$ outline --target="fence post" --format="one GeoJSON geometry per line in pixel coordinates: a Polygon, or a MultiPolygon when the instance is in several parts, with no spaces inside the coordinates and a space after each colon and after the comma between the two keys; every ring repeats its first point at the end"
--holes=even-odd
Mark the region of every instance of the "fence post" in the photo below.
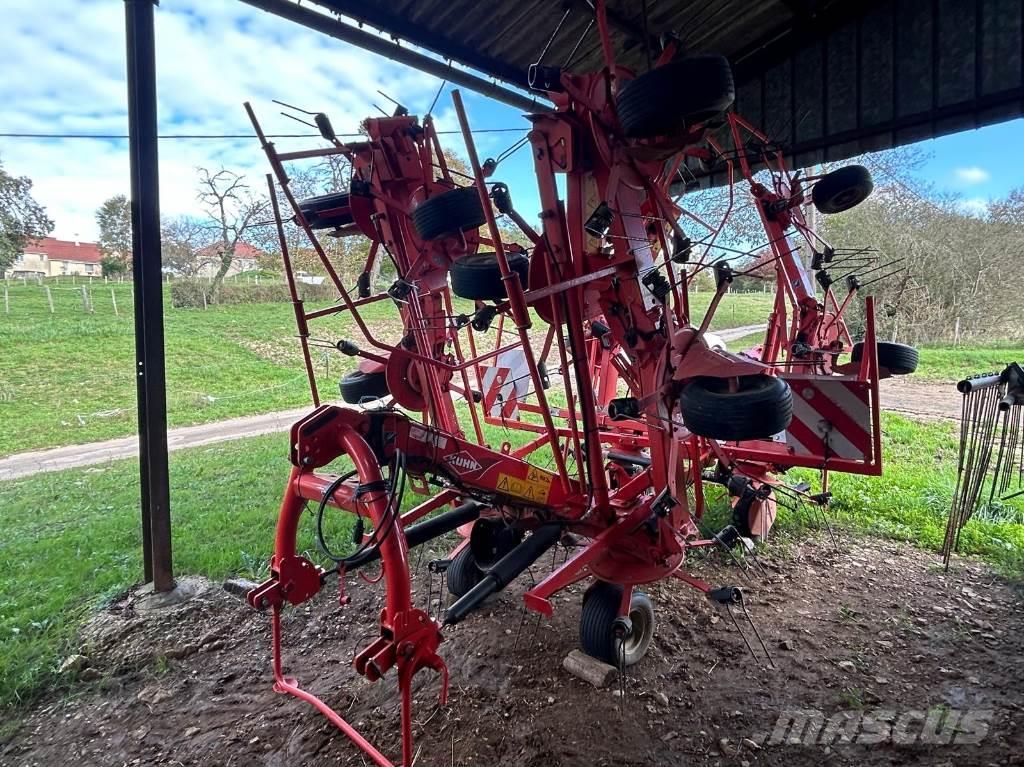
{"type": "Polygon", "coordinates": [[[115,316],[119,317],[119,313],[116,299],[115,290],[111,287],[111,295],[114,312],[115,316]]]}
{"type": "Polygon", "coordinates": [[[51,290],[49,286],[45,286],[45,290],[47,297],[49,308],[50,313],[53,314],[54,312],[54,307],[51,290]]]}
{"type": "Polygon", "coordinates": [[[955,320],[954,339],[954,347],[960,347],[961,325],[961,321],[959,316],[955,320]]]}
{"type": "Polygon", "coordinates": [[[9,303],[8,288],[5,283],[4,294],[5,314],[9,314],[9,303]]]}
{"type": "Polygon", "coordinates": [[[208,307],[207,301],[207,297],[205,291],[202,293],[203,303],[203,307],[205,311],[208,307]]]}
{"type": "Polygon", "coordinates": [[[82,284],[81,289],[83,307],[83,311],[87,313],[90,311],[89,302],[86,286],[82,284]]]}

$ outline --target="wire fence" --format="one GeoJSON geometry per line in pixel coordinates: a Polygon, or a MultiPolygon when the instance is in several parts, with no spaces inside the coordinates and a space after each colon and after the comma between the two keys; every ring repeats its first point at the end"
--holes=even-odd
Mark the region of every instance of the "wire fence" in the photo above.
{"type": "MultiPolygon", "coordinates": [[[[20,276],[4,278],[0,290],[0,313],[11,318],[28,315],[110,314],[116,317],[131,317],[134,309],[134,292],[131,276],[106,277],[91,275],[76,274],[49,276],[20,276]]],[[[285,284],[284,278],[255,273],[242,273],[226,277],[223,282],[227,285],[252,285],[285,284]]],[[[183,278],[165,274],[164,281],[167,285],[184,281],[212,286],[212,275],[183,278]]],[[[166,300],[165,309],[173,308],[170,302],[166,300]]]]}

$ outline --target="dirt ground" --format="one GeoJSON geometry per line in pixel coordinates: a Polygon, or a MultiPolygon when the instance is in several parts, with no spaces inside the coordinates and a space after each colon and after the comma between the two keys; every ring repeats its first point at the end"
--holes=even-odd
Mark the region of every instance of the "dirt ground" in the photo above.
{"type": "MultiPolygon", "coordinates": [[[[676,765],[701,761],[732,766],[849,764],[994,765],[1024,764],[1024,613],[1021,592],[976,563],[960,562],[946,575],[931,554],[889,542],[864,539],[839,552],[824,540],[812,539],[761,558],[768,575],[748,584],[739,569],[715,553],[689,569],[713,584],[740,584],[746,589],[751,613],[777,667],[753,660],[729,615],[680,581],[662,582],[648,588],[658,614],[657,634],[648,656],[622,679],[625,689],[596,689],[562,670],[562,659],[576,646],[582,586],[558,596],[553,620],[524,617],[520,596],[526,576],[447,634],[440,650],[452,673],[450,706],[436,710],[437,676],[421,672],[415,705],[419,765],[504,765],[510,767],[565,765],[676,765]],[[795,746],[783,741],[794,732],[776,728],[783,713],[794,710],[817,710],[827,725],[795,746]],[[928,712],[946,717],[930,738],[920,720],[928,712]]],[[[92,622],[83,637],[87,681],[76,694],[52,698],[34,710],[0,752],[2,765],[241,765],[368,764],[339,732],[307,703],[271,692],[269,620],[214,585],[179,607],[143,614],[130,594],[92,622]]],[[[350,577],[352,604],[341,609],[332,590],[286,615],[286,668],[397,759],[395,677],[371,685],[353,672],[350,659],[375,633],[381,590],[350,577]]],[[[418,604],[439,593],[423,561],[416,575],[418,604]]],[[[761,647],[737,614],[759,656],[761,647]]]]}
{"type": "Polygon", "coordinates": [[[942,419],[957,420],[961,418],[962,397],[957,391],[954,383],[916,380],[911,376],[886,378],[880,382],[881,407],[885,410],[928,420],[938,420],[942,419]]]}

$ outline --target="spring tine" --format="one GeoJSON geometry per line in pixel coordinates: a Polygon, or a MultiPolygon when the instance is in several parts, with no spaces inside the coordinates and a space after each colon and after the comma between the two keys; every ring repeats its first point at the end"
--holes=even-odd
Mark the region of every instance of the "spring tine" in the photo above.
{"type": "Polygon", "coordinates": [[[764,652],[772,668],[776,668],[776,666],[769,651],[749,613],[746,607],[745,601],[741,591],[739,597],[739,603],[742,609],[764,652]]]}
{"type": "Polygon", "coordinates": [[[732,610],[731,605],[726,604],[726,608],[731,619],[737,631],[743,640],[755,663],[757,662],[757,658],[753,648],[743,631],[741,630],[737,620],[732,610]]]}

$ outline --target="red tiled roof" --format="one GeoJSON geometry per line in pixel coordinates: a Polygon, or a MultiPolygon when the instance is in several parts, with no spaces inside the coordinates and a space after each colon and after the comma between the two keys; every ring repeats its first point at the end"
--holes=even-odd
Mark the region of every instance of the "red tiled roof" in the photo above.
{"type": "Polygon", "coordinates": [[[39,240],[29,241],[24,249],[26,253],[46,255],[51,261],[56,260],[89,263],[100,263],[103,257],[96,243],[68,241],[47,237],[39,240]]]}
{"type": "MultiPolygon", "coordinates": [[[[257,259],[265,254],[263,251],[243,241],[239,241],[236,245],[234,251],[234,258],[239,259],[257,259]]],[[[221,246],[219,243],[214,243],[200,250],[200,254],[205,255],[217,255],[221,246]]]]}

